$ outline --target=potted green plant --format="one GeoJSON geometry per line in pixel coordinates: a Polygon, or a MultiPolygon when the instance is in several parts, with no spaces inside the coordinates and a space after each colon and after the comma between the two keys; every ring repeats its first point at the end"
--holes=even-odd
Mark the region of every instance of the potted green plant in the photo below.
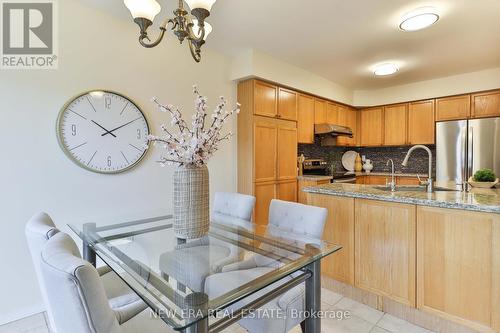
{"type": "Polygon", "coordinates": [[[499,180],[491,169],[484,168],[479,170],[475,173],[473,177],[470,177],[468,181],[470,185],[474,187],[485,188],[491,188],[495,186],[499,181],[499,180]]]}

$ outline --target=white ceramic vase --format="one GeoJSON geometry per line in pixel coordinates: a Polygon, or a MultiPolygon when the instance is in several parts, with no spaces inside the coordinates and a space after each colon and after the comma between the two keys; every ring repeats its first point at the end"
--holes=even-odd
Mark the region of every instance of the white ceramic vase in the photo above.
{"type": "Polygon", "coordinates": [[[364,169],[366,173],[370,173],[373,169],[373,165],[370,159],[366,159],[364,164],[363,165],[363,169],[364,169]]]}

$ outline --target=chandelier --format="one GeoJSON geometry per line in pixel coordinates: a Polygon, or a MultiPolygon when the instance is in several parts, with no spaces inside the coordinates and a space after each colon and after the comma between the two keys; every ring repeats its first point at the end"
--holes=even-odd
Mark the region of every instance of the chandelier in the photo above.
{"type": "Polygon", "coordinates": [[[191,16],[184,7],[184,0],[179,0],[177,9],[173,12],[175,16],[164,21],[161,25],[159,35],[155,41],[151,41],[148,35],[147,30],[153,23],[155,16],[161,11],[161,7],[156,0],[124,0],[124,3],[131,13],[135,23],[140,27],[140,31],[139,42],[143,47],[150,48],[156,47],[162,40],[169,24],[172,25],[171,29],[179,40],[181,44],[187,39],[192,56],[196,62],[200,62],[201,58],[201,48],[212,29],[211,25],[204,20],[210,15],[211,9],[216,0],[185,0],[191,11],[191,16]]]}

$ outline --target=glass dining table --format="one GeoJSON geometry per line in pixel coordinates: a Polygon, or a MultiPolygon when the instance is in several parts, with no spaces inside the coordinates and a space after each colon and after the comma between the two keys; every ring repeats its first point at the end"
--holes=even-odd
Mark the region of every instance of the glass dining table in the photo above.
{"type": "MultiPolygon", "coordinates": [[[[193,262],[182,262],[176,254],[182,241],[176,238],[173,226],[173,216],[161,216],[110,225],[99,226],[94,223],[87,223],[80,226],[69,225],[70,229],[80,237],[83,243],[83,257],[95,266],[97,256],[114,271],[151,309],[162,320],[174,330],[184,332],[220,332],[270,301],[303,284],[305,285],[304,329],[306,333],[320,333],[321,323],[318,313],[321,302],[321,259],[341,249],[341,247],[322,240],[312,240],[300,235],[274,227],[255,224],[253,231],[225,224],[211,223],[203,249],[205,255],[201,258],[196,258],[196,250],[188,260],[193,261],[197,271],[209,271],[215,264],[207,253],[214,253],[225,245],[229,248],[236,249],[242,259],[256,257],[258,262],[264,262],[267,269],[261,271],[250,279],[242,277],[237,284],[227,288],[222,294],[211,295],[204,290],[190,285],[177,277],[196,274],[193,270],[193,262]],[[171,259],[175,257],[177,264],[168,266],[163,263],[171,259]]],[[[219,283],[225,284],[223,277],[219,283]]]]}

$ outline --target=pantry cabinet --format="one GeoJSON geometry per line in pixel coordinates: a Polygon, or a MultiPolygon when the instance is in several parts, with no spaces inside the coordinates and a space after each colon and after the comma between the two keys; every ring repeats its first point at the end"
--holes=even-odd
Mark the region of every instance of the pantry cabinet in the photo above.
{"type": "Polygon", "coordinates": [[[255,96],[254,101],[254,107],[253,111],[255,115],[259,115],[273,118],[277,116],[278,96],[278,87],[270,84],[258,81],[251,81],[254,85],[255,96]]]}
{"type": "Polygon", "coordinates": [[[278,95],[279,96],[278,103],[278,112],[277,117],[281,119],[288,120],[297,121],[297,93],[291,90],[286,89],[282,88],[279,88],[278,95]]]}

